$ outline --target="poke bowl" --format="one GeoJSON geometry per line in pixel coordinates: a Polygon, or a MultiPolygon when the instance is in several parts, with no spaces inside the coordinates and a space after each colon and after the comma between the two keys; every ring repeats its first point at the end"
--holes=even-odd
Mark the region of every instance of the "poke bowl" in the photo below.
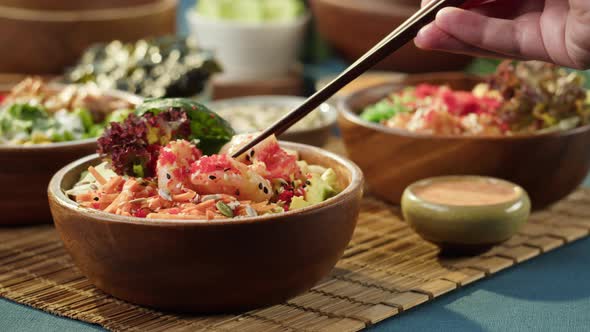
{"type": "MultiPolygon", "coordinates": [[[[75,110],[48,112],[37,107],[11,107],[15,105],[27,105],[25,101],[34,94],[55,93],[61,92],[73,99],[62,101],[65,105],[76,99],[73,85],[47,84],[36,79],[28,78],[17,85],[3,85],[0,89],[0,94],[6,98],[17,97],[12,101],[5,99],[0,105],[0,176],[2,187],[0,191],[0,207],[4,212],[0,225],[30,224],[51,222],[51,216],[47,204],[46,188],[53,174],[67,163],[94,152],[96,148],[96,138],[92,138],[90,134],[92,130],[99,130],[98,121],[94,123],[88,116],[92,115],[88,109],[79,108],[75,110]],[[88,125],[86,129],[74,133],[64,130],[59,132],[55,130],[56,123],[60,122],[60,128],[74,128],[77,124],[72,124],[73,118],[78,125],[84,118],[88,125]],[[32,132],[33,123],[40,125],[43,121],[43,131],[32,132]],[[59,112],[60,120],[54,120],[54,116],[59,112]]],[[[84,102],[81,97],[76,103],[97,110],[105,119],[115,108],[99,106],[102,98],[122,107],[131,106],[140,102],[141,98],[124,92],[113,90],[99,90],[97,95],[89,94],[84,102]]],[[[54,100],[53,108],[62,107],[54,100]]]]}
{"type": "MultiPolygon", "coordinates": [[[[339,124],[349,157],[364,171],[370,191],[376,195],[395,204],[399,204],[404,189],[412,183],[426,178],[449,175],[468,175],[491,176],[511,181],[523,187],[529,194],[533,208],[537,209],[555,202],[569,194],[583,182],[590,168],[590,154],[586,151],[590,141],[590,126],[584,122],[577,125],[511,134],[494,133],[466,134],[431,132],[403,128],[397,124],[389,125],[393,117],[377,124],[367,120],[364,111],[394,94],[403,93],[407,87],[416,87],[423,83],[433,86],[445,85],[452,90],[470,90],[482,82],[484,78],[456,72],[409,75],[400,82],[386,83],[362,90],[340,100],[339,109],[339,124]]],[[[561,82],[574,84],[570,76],[564,74],[561,82]]],[[[576,85],[577,94],[587,92],[576,85]]],[[[417,127],[427,122],[409,122],[417,127]]],[[[544,114],[554,114],[552,108],[548,108],[544,114]]],[[[490,130],[497,130],[493,125],[490,130]]]]}
{"type": "MultiPolygon", "coordinates": [[[[338,194],[311,206],[305,205],[282,212],[263,214],[240,214],[245,203],[220,203],[226,195],[201,196],[197,201],[202,205],[217,199],[215,212],[200,214],[184,213],[167,209],[168,214],[154,213],[150,204],[142,205],[152,210],[139,215],[136,208],[129,217],[123,207],[117,214],[91,208],[94,201],[100,202],[105,196],[88,199],[89,206],[79,194],[75,201],[66,193],[79,183],[82,173],[91,166],[98,167],[102,160],[96,154],[74,161],[55,174],[48,188],[49,200],[56,227],[69,253],[80,270],[100,289],[116,297],[133,303],[166,310],[207,313],[232,312],[279,303],[307,290],[328,274],[342,254],[351,237],[355,227],[362,195],[363,179],[360,169],[348,160],[316,147],[288,142],[281,142],[280,147],[294,153],[311,165],[333,170],[333,176],[341,190],[338,194]]],[[[158,167],[159,199],[170,194],[162,194],[161,180],[175,181],[175,172],[162,173],[158,167]]],[[[204,173],[200,183],[226,181],[234,175],[226,177],[216,173],[204,173]]],[[[248,192],[245,187],[229,188],[218,185],[217,189],[229,194],[242,195],[248,192]]],[[[194,165],[191,169],[193,179],[204,170],[194,165]]],[[[231,172],[232,166],[222,166],[216,172],[231,172]]],[[[169,162],[166,147],[159,156],[169,162]]],[[[260,183],[258,195],[268,193],[260,183]]],[[[207,188],[201,186],[193,188],[202,194],[207,188]]],[[[204,160],[211,157],[197,159],[200,166],[204,160]]],[[[141,201],[132,199],[133,204],[141,201]]]]}
{"type": "MultiPolygon", "coordinates": [[[[268,127],[287,113],[304,102],[306,98],[294,96],[251,96],[219,100],[206,104],[213,110],[229,121],[238,133],[249,133],[261,131],[268,127]]],[[[318,146],[323,146],[332,134],[332,130],[335,126],[337,118],[337,110],[327,103],[323,103],[319,108],[308,115],[284,133],[277,137],[282,140],[318,146]]]]}

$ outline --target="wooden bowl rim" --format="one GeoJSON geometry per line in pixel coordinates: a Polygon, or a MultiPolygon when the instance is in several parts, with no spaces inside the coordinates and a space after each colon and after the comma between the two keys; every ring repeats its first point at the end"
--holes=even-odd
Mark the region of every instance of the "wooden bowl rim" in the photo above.
{"type": "MultiPolygon", "coordinates": [[[[216,106],[220,108],[223,107],[239,105],[241,103],[248,103],[249,105],[266,106],[270,105],[282,107],[291,107],[291,105],[297,106],[303,103],[306,99],[305,97],[284,95],[255,95],[251,96],[237,97],[220,99],[205,103],[209,108],[216,112],[215,107],[216,106]]],[[[334,126],[337,122],[338,112],[335,107],[325,101],[317,109],[322,115],[326,121],[326,124],[315,127],[290,131],[283,134],[309,134],[321,130],[325,130],[334,126]]]]}
{"type": "Polygon", "coordinates": [[[312,2],[318,2],[323,3],[323,5],[335,6],[350,11],[356,11],[361,12],[364,14],[372,14],[389,16],[393,15],[402,17],[410,16],[420,7],[418,4],[414,6],[406,3],[400,3],[392,1],[388,3],[383,2],[357,1],[327,0],[315,0],[312,2]],[[388,12],[395,9],[396,13],[388,12]]]}
{"type": "Polygon", "coordinates": [[[39,10],[24,8],[19,8],[4,6],[0,6],[0,18],[15,20],[50,22],[66,22],[95,21],[125,19],[133,17],[141,17],[164,11],[177,6],[178,0],[159,0],[156,2],[143,4],[135,6],[131,6],[108,9],[74,10],[39,10]]]}
{"type": "Polygon", "coordinates": [[[387,127],[383,125],[366,121],[360,118],[355,110],[351,109],[351,102],[359,97],[369,93],[374,90],[390,88],[392,92],[400,89],[408,85],[415,85],[419,81],[433,79],[441,79],[445,77],[475,79],[481,78],[481,76],[452,71],[445,72],[414,74],[409,74],[399,79],[373,85],[354,92],[349,95],[339,98],[337,108],[340,114],[347,120],[359,126],[387,134],[417,139],[465,140],[490,141],[508,141],[534,139],[542,137],[564,137],[573,136],[585,132],[590,131],[590,124],[563,131],[557,131],[514,135],[510,136],[506,135],[480,135],[476,136],[460,135],[437,135],[413,132],[403,129],[387,127]],[[413,82],[407,85],[408,80],[413,82]]]}
{"type": "Polygon", "coordinates": [[[236,219],[220,220],[212,221],[199,219],[187,220],[149,219],[149,221],[144,218],[123,216],[105,212],[83,208],[79,206],[71,199],[65,193],[62,189],[61,184],[65,176],[81,165],[99,160],[98,154],[90,155],[77,160],[65,166],[52,177],[48,187],[49,199],[63,208],[73,211],[78,215],[85,216],[85,220],[93,222],[112,222],[144,226],[167,227],[210,227],[228,227],[247,224],[257,224],[275,222],[284,222],[284,217],[297,216],[309,216],[353,198],[358,192],[362,192],[364,180],[362,172],[356,164],[345,158],[323,149],[303,144],[283,141],[280,145],[293,150],[319,155],[326,159],[330,159],[343,166],[350,172],[351,179],[349,185],[337,195],[317,204],[300,209],[274,214],[236,219]]]}
{"type": "MultiPolygon", "coordinates": [[[[0,153],[7,152],[11,152],[28,153],[51,150],[51,149],[66,148],[76,146],[85,146],[95,144],[97,138],[89,138],[85,139],[63,142],[58,142],[42,144],[26,145],[18,145],[0,144],[0,153]]],[[[135,105],[141,104],[143,97],[125,91],[113,89],[98,89],[106,95],[118,98],[126,101],[135,105]]],[[[47,86],[56,90],[60,90],[72,85],[81,86],[80,84],[66,84],[51,82],[47,86]]],[[[15,85],[9,84],[0,84],[0,91],[5,91],[15,85]]]]}

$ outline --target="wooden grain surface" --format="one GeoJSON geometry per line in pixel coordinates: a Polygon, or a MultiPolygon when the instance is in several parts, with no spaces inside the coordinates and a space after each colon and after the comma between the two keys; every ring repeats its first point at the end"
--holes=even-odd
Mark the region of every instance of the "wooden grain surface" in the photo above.
{"type": "MultiPolygon", "coordinates": [[[[309,291],[282,304],[234,315],[196,316],[161,312],[136,306],[111,297],[96,289],[76,268],[65,251],[53,227],[48,225],[24,228],[0,228],[0,296],[55,314],[97,324],[114,331],[201,331],[245,331],[357,331],[449,292],[588,235],[590,228],[590,190],[581,189],[550,208],[533,214],[528,224],[512,239],[477,256],[465,257],[446,257],[441,255],[437,247],[422,240],[400,219],[398,208],[370,197],[364,199],[361,213],[355,233],[343,256],[330,275],[309,291]]],[[[332,142],[331,149],[339,149],[339,142],[332,142]]]]}

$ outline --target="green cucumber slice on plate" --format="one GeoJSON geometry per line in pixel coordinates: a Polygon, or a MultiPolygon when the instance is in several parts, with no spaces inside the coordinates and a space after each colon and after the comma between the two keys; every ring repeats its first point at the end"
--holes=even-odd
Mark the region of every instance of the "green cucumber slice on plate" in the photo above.
{"type": "Polygon", "coordinates": [[[302,15],[305,11],[305,6],[303,0],[199,0],[196,7],[197,12],[206,17],[236,21],[257,23],[275,21],[280,22],[291,21],[302,15]]]}

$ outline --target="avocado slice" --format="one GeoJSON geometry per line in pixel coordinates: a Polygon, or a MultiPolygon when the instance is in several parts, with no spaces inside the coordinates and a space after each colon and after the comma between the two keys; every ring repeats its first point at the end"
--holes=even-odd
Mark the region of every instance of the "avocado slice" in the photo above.
{"type": "Polygon", "coordinates": [[[304,197],[293,197],[290,206],[289,205],[290,210],[300,209],[312,205],[322,202],[335,195],[339,192],[334,188],[338,188],[337,174],[331,169],[326,169],[321,175],[317,173],[311,173],[311,177],[308,179],[304,197]]]}
{"type": "Polygon", "coordinates": [[[339,183],[337,178],[337,174],[335,172],[332,168],[329,168],[323,172],[321,176],[321,179],[329,185],[333,190],[338,191],[339,187],[339,183]]]}
{"type": "Polygon", "coordinates": [[[229,123],[224,119],[203,105],[190,99],[182,98],[157,98],[153,99],[147,99],[134,110],[136,115],[141,116],[148,112],[150,112],[156,115],[173,108],[185,111],[192,124],[190,124],[192,133],[190,139],[195,139],[199,140],[198,147],[204,154],[209,155],[217,153],[225,143],[229,142],[235,134],[235,132],[229,123]]]}
{"type": "Polygon", "coordinates": [[[309,206],[313,204],[311,203],[310,203],[300,196],[297,196],[292,198],[289,208],[291,210],[295,210],[304,208],[309,206]]]}
{"type": "Polygon", "coordinates": [[[306,188],[305,200],[311,204],[316,204],[322,202],[327,199],[335,195],[336,191],[325,181],[324,181],[320,175],[316,174],[312,174],[311,178],[309,179],[309,183],[306,188]]]}

